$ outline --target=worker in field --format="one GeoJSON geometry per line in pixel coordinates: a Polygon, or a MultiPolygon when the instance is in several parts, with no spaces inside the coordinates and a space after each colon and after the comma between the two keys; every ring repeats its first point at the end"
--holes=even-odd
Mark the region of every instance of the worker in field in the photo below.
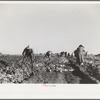
{"type": "Polygon", "coordinates": [[[34,55],[33,51],[29,46],[29,44],[23,51],[22,53],[23,57],[23,61],[26,60],[26,59],[31,61],[32,69],[33,71],[33,67],[34,55]]]}
{"type": "Polygon", "coordinates": [[[29,46],[29,45],[23,50],[22,54],[24,58],[28,58],[32,59],[33,57],[33,51],[29,46]]]}
{"type": "Polygon", "coordinates": [[[70,57],[70,53],[68,53],[68,57],[70,57]]]}
{"type": "Polygon", "coordinates": [[[74,54],[76,58],[76,62],[79,66],[82,65],[83,65],[84,61],[84,47],[82,45],[78,45],[80,46],[74,51],[74,54]]]}
{"type": "Polygon", "coordinates": [[[50,62],[52,55],[52,51],[47,51],[45,55],[45,58],[48,58],[50,62]]]}
{"type": "Polygon", "coordinates": [[[28,57],[27,53],[29,49],[29,45],[23,50],[22,54],[24,58],[27,58],[28,57]]]}

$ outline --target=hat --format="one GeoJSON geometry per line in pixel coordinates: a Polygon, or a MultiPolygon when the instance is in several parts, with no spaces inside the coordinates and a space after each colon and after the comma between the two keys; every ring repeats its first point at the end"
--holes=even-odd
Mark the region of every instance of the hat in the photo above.
{"type": "Polygon", "coordinates": [[[79,45],[79,47],[83,47],[84,49],[84,46],[83,45],[79,45]]]}

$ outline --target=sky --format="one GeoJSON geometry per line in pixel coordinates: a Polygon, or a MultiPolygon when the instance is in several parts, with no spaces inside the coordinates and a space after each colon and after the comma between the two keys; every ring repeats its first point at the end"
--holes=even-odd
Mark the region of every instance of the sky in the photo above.
{"type": "Polygon", "coordinates": [[[76,4],[69,3],[71,4],[65,3],[49,3],[10,3],[0,3],[0,52],[6,54],[21,54],[24,48],[28,45],[33,49],[35,53],[44,53],[49,50],[50,50],[55,53],[58,53],[62,51],[66,51],[70,53],[71,53],[81,44],[85,47],[85,51],[88,51],[88,53],[96,54],[100,53],[100,44],[99,46],[100,40],[100,4],[88,4],[90,3],[84,4],[79,3],[81,4],[74,3],[76,4]]]}

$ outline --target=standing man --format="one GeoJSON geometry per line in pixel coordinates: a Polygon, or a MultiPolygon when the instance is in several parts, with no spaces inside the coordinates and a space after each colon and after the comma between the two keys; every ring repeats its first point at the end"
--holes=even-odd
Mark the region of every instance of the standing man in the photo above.
{"type": "Polygon", "coordinates": [[[84,59],[84,47],[81,45],[79,45],[79,46],[74,52],[76,58],[76,62],[79,66],[82,65],[83,65],[84,59]]]}

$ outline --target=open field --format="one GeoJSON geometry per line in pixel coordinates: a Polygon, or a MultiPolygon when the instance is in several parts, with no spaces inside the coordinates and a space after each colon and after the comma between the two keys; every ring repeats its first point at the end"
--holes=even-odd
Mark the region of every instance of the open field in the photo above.
{"type": "Polygon", "coordinates": [[[85,57],[85,61],[84,66],[79,67],[79,66],[76,65],[76,59],[73,57],[68,56],[64,57],[59,57],[55,54],[52,56],[50,61],[49,62],[48,58],[44,58],[44,55],[40,54],[37,54],[35,57],[35,61],[31,64],[29,60],[23,61],[22,59],[24,58],[20,55],[1,55],[0,58],[0,83],[17,83],[15,84],[30,83],[41,84],[45,83],[48,84],[46,83],[60,84],[58,83],[65,84],[99,84],[100,78],[100,59],[99,55],[95,56],[91,55],[87,55],[89,56],[85,57]],[[33,72],[31,69],[33,65],[33,72]],[[33,73],[33,74],[30,73],[34,72],[33,73]]]}

